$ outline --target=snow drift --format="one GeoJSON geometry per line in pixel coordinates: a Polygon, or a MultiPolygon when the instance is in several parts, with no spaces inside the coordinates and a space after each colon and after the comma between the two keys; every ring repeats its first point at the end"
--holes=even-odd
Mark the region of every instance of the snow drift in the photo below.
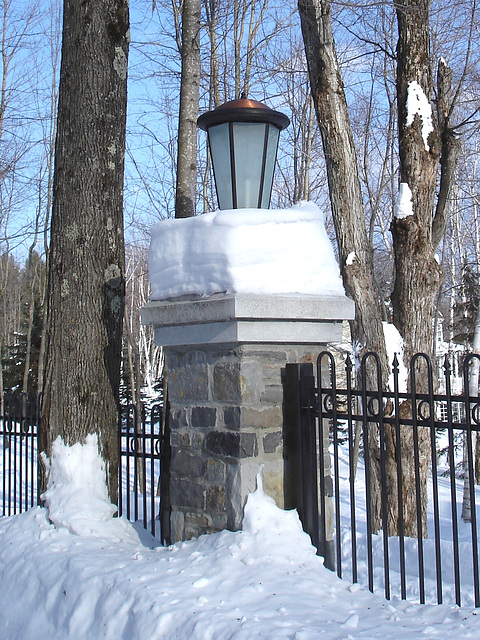
{"type": "Polygon", "coordinates": [[[99,480],[104,468],[93,436],[85,444],[68,447],[57,441],[50,465],[50,481],[47,497],[48,508],[37,507],[21,515],[0,518],[0,637],[5,640],[106,640],[306,640],[350,638],[395,639],[426,637],[478,637],[476,612],[445,606],[421,606],[395,600],[388,602],[340,579],[326,569],[302,529],[296,512],[283,512],[264,493],[261,486],[249,497],[245,510],[244,530],[210,535],[169,547],[143,546],[130,523],[113,517],[105,486],[99,480]]]}

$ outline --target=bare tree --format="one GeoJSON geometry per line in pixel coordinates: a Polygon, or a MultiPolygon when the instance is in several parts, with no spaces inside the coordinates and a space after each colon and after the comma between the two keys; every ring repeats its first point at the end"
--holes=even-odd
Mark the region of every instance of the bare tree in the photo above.
{"type": "Polygon", "coordinates": [[[117,437],[124,295],[124,255],[122,195],[125,136],[129,14],[126,0],[88,0],[82,3],[65,1],[63,18],[62,58],[60,76],[49,269],[48,275],[46,364],[42,410],[43,439],[39,448],[50,454],[53,441],[60,435],[69,444],[83,440],[88,433],[97,433],[102,456],[106,463],[109,492],[112,502],[116,502],[118,485],[118,444],[117,437]]]}
{"type": "MultiPolygon", "coordinates": [[[[407,358],[420,351],[431,355],[434,309],[441,280],[441,270],[435,257],[435,252],[444,232],[451,186],[460,147],[451,122],[456,95],[451,88],[452,73],[443,59],[439,64],[437,78],[436,112],[432,111],[433,80],[429,33],[429,2],[425,0],[408,0],[395,3],[398,28],[396,85],[399,137],[400,181],[411,191],[411,214],[395,216],[392,224],[393,246],[395,258],[395,278],[392,298],[395,323],[404,340],[407,358]],[[439,185],[438,198],[435,189],[438,179],[439,185]]],[[[383,384],[387,382],[385,348],[381,327],[381,306],[373,272],[372,249],[367,239],[363,204],[359,181],[357,160],[331,24],[331,5],[327,0],[298,0],[311,86],[324,147],[329,181],[329,188],[345,290],[356,302],[356,324],[352,335],[363,347],[381,353],[383,384]]],[[[398,520],[396,496],[395,448],[401,445],[405,460],[402,471],[405,532],[416,536],[416,499],[410,488],[414,478],[411,434],[403,434],[401,443],[395,442],[394,433],[386,433],[390,496],[389,515],[394,529],[398,520]]],[[[422,492],[425,498],[428,451],[426,434],[420,434],[420,457],[422,476],[422,492]]],[[[423,526],[426,535],[426,513],[424,509],[423,526]]],[[[426,498],[421,505],[426,508],[426,498]]]]}
{"type": "Polygon", "coordinates": [[[181,25],[181,78],[178,135],[177,178],[175,209],[175,218],[182,218],[195,216],[196,198],[197,166],[197,131],[196,122],[199,110],[199,89],[201,65],[200,52],[200,34],[201,0],[183,0],[181,14],[182,18],[181,25]]]}

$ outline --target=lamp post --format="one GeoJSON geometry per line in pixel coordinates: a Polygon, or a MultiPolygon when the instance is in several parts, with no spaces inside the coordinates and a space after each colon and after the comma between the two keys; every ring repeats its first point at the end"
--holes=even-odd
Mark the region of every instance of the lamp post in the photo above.
{"type": "Polygon", "coordinates": [[[206,131],[212,160],[218,201],[220,209],[254,208],[269,208],[280,131],[287,127],[290,122],[287,116],[270,108],[260,102],[242,97],[240,99],[228,102],[207,113],[201,114],[196,123],[201,129],[206,131]]]}

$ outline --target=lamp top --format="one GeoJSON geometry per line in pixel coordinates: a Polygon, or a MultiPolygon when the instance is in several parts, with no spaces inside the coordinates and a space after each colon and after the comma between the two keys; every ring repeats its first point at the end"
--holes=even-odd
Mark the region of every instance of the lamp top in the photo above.
{"type": "Polygon", "coordinates": [[[232,122],[250,122],[269,123],[274,125],[281,130],[287,127],[290,123],[289,118],[285,115],[270,108],[266,105],[258,101],[246,98],[243,94],[240,99],[233,100],[221,105],[212,111],[202,114],[197,121],[197,125],[203,130],[207,130],[210,126],[232,122]]]}

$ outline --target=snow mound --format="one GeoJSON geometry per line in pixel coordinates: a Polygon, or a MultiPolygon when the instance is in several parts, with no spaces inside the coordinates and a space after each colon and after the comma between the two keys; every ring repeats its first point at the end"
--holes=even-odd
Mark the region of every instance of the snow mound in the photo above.
{"type": "Polygon", "coordinates": [[[257,476],[257,488],[255,492],[249,494],[244,510],[244,516],[242,529],[249,534],[255,536],[260,534],[269,535],[273,533],[274,536],[287,536],[296,538],[297,542],[301,541],[307,544],[310,549],[314,552],[314,548],[310,544],[308,536],[304,533],[300,519],[296,510],[287,511],[279,508],[274,499],[266,494],[263,489],[263,481],[261,471],[257,476]]]}
{"type": "Polygon", "coordinates": [[[149,273],[152,289],[151,300],[163,300],[187,296],[208,296],[218,293],[237,293],[283,295],[289,294],[312,295],[345,295],[332,246],[325,231],[323,214],[314,203],[303,203],[286,210],[268,210],[254,209],[224,210],[191,218],[163,220],[153,227],[149,255],[149,273]]]}
{"type": "Polygon", "coordinates": [[[82,536],[107,536],[128,534],[127,537],[136,536],[128,523],[121,519],[112,519],[118,508],[110,502],[106,485],[105,464],[99,453],[97,434],[91,434],[86,437],[84,444],[78,443],[68,447],[59,436],[52,445],[52,455],[50,460],[43,454],[43,458],[47,469],[48,479],[47,489],[42,496],[48,511],[50,521],[58,528],[65,528],[72,533],[82,536]]]}
{"type": "Polygon", "coordinates": [[[368,638],[374,640],[416,638],[478,638],[478,611],[443,605],[423,606],[393,599],[389,602],[343,580],[325,568],[301,528],[296,512],[283,512],[263,491],[260,477],[257,490],[247,498],[243,531],[224,531],[167,547],[147,548],[123,535],[110,526],[123,520],[112,518],[104,481],[104,466],[99,456],[96,437],[90,436],[84,445],[66,446],[58,439],[53,450],[47,499],[52,523],[45,508],[38,507],[20,515],[0,518],[0,601],[7,604],[0,608],[0,637],[10,640],[120,640],[247,640],[368,638]],[[89,526],[74,519],[78,508],[85,519],[92,518],[91,527],[103,535],[77,535],[78,531],[91,533],[89,526]]]}

